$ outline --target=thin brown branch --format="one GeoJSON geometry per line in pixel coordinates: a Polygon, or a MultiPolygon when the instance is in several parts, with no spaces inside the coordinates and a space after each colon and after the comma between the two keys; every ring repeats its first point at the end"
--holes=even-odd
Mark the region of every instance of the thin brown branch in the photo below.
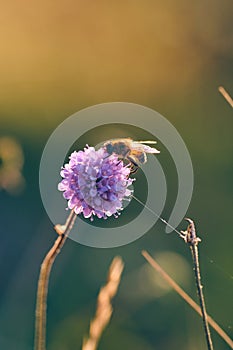
{"type": "Polygon", "coordinates": [[[89,338],[84,339],[82,350],[96,350],[100,338],[105,328],[109,322],[113,311],[111,303],[112,298],[116,295],[121,278],[121,276],[124,266],[122,259],[119,257],[115,257],[112,262],[109,271],[106,285],[102,287],[99,293],[97,301],[97,306],[96,313],[94,319],[90,322],[89,338]]]}
{"type": "Polygon", "coordinates": [[[205,304],[205,300],[203,290],[203,286],[201,281],[201,277],[200,266],[199,260],[198,245],[201,240],[198,236],[197,238],[194,222],[190,219],[186,218],[186,219],[189,223],[187,230],[184,233],[182,230],[183,237],[185,241],[185,242],[189,244],[191,250],[194,268],[195,278],[196,282],[197,292],[199,299],[202,315],[203,324],[208,350],[213,350],[213,347],[211,335],[208,322],[207,319],[207,313],[205,304]]]}
{"type": "Polygon", "coordinates": [[[37,292],[36,310],[35,321],[35,331],[34,350],[46,350],[46,321],[47,299],[48,285],[50,273],[53,264],[56,257],[59,253],[65,242],[73,226],[74,222],[76,218],[76,214],[72,210],[71,212],[65,224],[66,225],[56,225],[55,228],[56,231],[59,235],[54,244],[45,257],[41,266],[37,292]]]}
{"type": "MultiPolygon", "coordinates": [[[[201,316],[202,316],[201,308],[199,306],[178,284],[171,278],[147,251],[142,251],[142,254],[147,261],[166,281],[191,307],[201,316]]],[[[209,324],[219,335],[230,347],[232,350],[233,348],[233,341],[220,326],[215,322],[211,316],[207,315],[207,320],[209,324]]]]}
{"type": "Polygon", "coordinates": [[[218,89],[219,91],[223,96],[225,99],[229,104],[233,109],[233,100],[229,94],[225,89],[225,88],[221,86],[220,85],[218,89]]]}

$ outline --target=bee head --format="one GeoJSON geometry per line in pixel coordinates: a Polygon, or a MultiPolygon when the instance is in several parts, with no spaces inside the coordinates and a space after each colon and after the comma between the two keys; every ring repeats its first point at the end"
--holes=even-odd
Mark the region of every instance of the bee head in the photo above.
{"type": "Polygon", "coordinates": [[[107,143],[106,145],[105,143],[105,146],[107,153],[111,155],[113,153],[114,149],[113,145],[111,143],[107,143]]]}

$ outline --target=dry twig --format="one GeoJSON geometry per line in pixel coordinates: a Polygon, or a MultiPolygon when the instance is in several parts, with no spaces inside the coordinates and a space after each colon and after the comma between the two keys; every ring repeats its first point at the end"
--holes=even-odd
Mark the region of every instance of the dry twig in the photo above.
{"type": "Polygon", "coordinates": [[[197,291],[201,308],[203,324],[208,350],[213,350],[212,338],[211,337],[209,326],[207,319],[207,314],[204,295],[203,290],[203,286],[201,282],[201,276],[199,258],[198,245],[201,240],[196,234],[196,231],[194,223],[191,219],[187,218],[186,219],[189,223],[188,227],[186,231],[180,231],[182,232],[184,241],[190,246],[190,248],[192,255],[194,270],[196,282],[197,291]]]}
{"type": "Polygon", "coordinates": [[[35,331],[34,350],[46,350],[46,321],[47,299],[48,285],[50,273],[53,264],[55,259],[59,253],[65,242],[77,216],[73,210],[72,210],[65,224],[66,225],[56,225],[55,228],[56,231],[59,235],[54,244],[45,257],[41,266],[37,292],[36,308],[35,331]]]}

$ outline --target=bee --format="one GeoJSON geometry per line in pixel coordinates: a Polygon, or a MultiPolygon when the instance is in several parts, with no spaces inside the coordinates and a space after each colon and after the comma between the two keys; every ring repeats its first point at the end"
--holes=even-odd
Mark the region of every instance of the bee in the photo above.
{"type": "Polygon", "coordinates": [[[161,152],[156,149],[151,147],[144,144],[156,144],[156,141],[135,141],[130,138],[119,138],[117,139],[112,139],[105,142],[104,146],[106,150],[109,155],[115,154],[119,156],[119,158],[127,159],[131,164],[131,173],[135,173],[138,169],[140,165],[145,164],[147,160],[147,153],[157,154],[161,152]]]}

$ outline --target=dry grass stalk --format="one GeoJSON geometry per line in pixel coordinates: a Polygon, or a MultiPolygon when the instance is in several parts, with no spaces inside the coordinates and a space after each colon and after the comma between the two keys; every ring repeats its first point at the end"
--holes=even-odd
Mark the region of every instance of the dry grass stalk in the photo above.
{"type": "Polygon", "coordinates": [[[224,88],[225,87],[219,86],[218,91],[219,89],[219,91],[230,105],[233,109],[233,100],[229,94],[224,88]]]}
{"type": "Polygon", "coordinates": [[[84,339],[82,350],[96,350],[100,338],[103,331],[109,322],[112,314],[113,309],[111,303],[112,298],[116,295],[121,278],[121,276],[124,266],[122,259],[119,257],[115,257],[112,262],[110,266],[106,285],[102,287],[99,293],[97,301],[97,306],[96,313],[94,319],[90,322],[89,338],[84,339]]]}
{"type": "MultiPolygon", "coordinates": [[[[175,282],[149,254],[147,251],[142,251],[142,254],[144,257],[148,262],[167,282],[191,307],[201,316],[202,316],[201,308],[197,305],[189,295],[175,282]]],[[[232,350],[233,348],[233,342],[231,339],[219,325],[208,315],[207,316],[207,320],[209,324],[220,336],[230,347],[232,350]]]]}

